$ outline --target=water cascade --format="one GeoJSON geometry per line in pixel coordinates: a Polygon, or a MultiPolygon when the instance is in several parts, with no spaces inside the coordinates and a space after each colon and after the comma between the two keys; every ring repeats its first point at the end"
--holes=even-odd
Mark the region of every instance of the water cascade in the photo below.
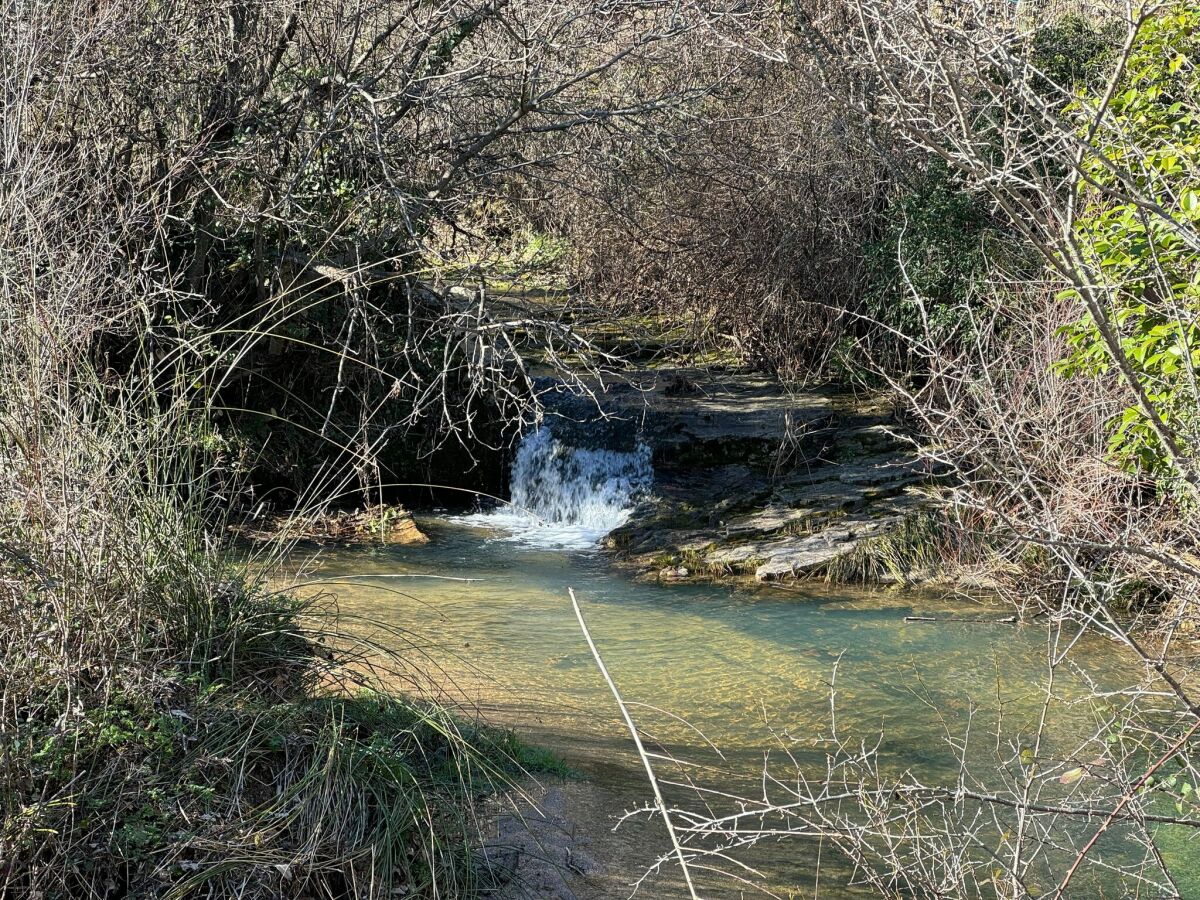
{"type": "Polygon", "coordinates": [[[511,503],[488,512],[460,518],[461,522],[507,531],[513,539],[545,546],[581,549],[595,546],[603,536],[626,521],[638,497],[649,488],[653,475],[650,449],[643,444],[630,452],[575,447],[558,441],[547,427],[543,427],[526,435],[517,449],[511,472],[511,503]]]}

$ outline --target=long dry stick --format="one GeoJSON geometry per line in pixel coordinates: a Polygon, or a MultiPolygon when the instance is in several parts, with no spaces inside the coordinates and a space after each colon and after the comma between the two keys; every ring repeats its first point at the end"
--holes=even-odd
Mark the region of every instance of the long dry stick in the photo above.
{"type": "Polygon", "coordinates": [[[679,841],[651,762],[643,745],[637,728],[590,634],[577,599],[572,588],[568,588],[575,615],[597,665],[617,703],[641,759],[654,793],[656,802],[673,845],[686,885],[693,900],[700,900],[695,889],[683,849],[679,841]]]}

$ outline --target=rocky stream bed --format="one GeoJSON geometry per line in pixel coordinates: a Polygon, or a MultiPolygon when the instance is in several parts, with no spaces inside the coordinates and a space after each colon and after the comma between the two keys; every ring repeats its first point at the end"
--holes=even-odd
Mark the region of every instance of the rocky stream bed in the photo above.
{"type": "MultiPolygon", "coordinates": [[[[825,573],[836,563],[848,564],[937,506],[938,479],[886,403],[832,387],[789,391],[777,381],[760,375],[676,369],[635,373],[599,385],[600,408],[574,397],[551,405],[549,420],[556,435],[573,445],[630,448],[640,441],[652,449],[654,486],[634,508],[627,521],[604,539],[603,545],[616,565],[641,577],[681,580],[739,577],[776,581],[825,573]]],[[[883,579],[897,577],[879,569],[883,579]]]]}

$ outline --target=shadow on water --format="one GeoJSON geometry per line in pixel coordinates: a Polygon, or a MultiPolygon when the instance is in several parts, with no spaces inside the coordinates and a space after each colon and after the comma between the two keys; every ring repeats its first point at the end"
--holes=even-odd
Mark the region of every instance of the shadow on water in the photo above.
{"type": "MultiPolygon", "coordinates": [[[[585,796],[573,813],[580,827],[601,835],[606,866],[620,875],[603,896],[619,896],[665,846],[659,823],[629,822],[612,836],[614,816],[644,803],[650,795],[632,746],[574,619],[566,588],[578,593],[595,639],[624,695],[648,737],[686,765],[677,770],[709,788],[760,797],[764,758],[791,767],[784,750],[811,772],[823,772],[835,666],[839,729],[867,737],[883,734],[882,757],[890,769],[952,779],[957,764],[947,739],[962,736],[970,720],[982,766],[998,764],[986,746],[1002,716],[1006,735],[1032,731],[1045,691],[1047,648],[1046,628],[993,623],[1004,611],[931,593],[844,590],[816,583],[793,590],[743,589],[722,585],[636,583],[614,573],[596,553],[541,548],[466,525],[433,519],[422,523],[433,540],[426,546],[349,548],[322,552],[319,577],[329,579],[343,611],[404,630],[438,665],[431,677],[442,696],[559,752],[587,776],[588,787],[566,787],[585,796]],[[939,616],[937,624],[904,622],[914,612],[939,616]],[[471,581],[387,575],[450,576],[471,581]],[[956,624],[946,620],[958,615],[977,620],[956,624]]],[[[746,856],[783,895],[812,896],[820,846],[811,840],[762,845],[746,856]]],[[[1056,739],[1065,744],[1094,725],[1087,681],[1060,671],[1055,686],[1056,739]]],[[[1088,658],[1090,674],[1118,682],[1130,673],[1111,645],[1085,640],[1077,651],[1088,658]]],[[[820,898],[859,896],[827,847],[821,861],[820,898]]],[[[646,896],[673,897],[675,873],[664,866],[646,896]]],[[[726,881],[706,896],[739,896],[741,888],[726,881]]]]}

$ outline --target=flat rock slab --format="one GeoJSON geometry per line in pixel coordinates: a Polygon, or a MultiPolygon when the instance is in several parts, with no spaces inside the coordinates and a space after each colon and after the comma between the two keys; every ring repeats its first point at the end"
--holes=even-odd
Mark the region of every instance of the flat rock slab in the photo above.
{"type": "Polygon", "coordinates": [[[637,423],[636,434],[655,449],[655,495],[637,507],[626,524],[609,535],[605,544],[628,569],[672,583],[698,578],[749,577],[767,581],[815,575],[834,561],[899,528],[909,517],[934,504],[928,488],[938,477],[886,412],[859,410],[834,390],[789,392],[767,377],[734,375],[704,382],[698,373],[689,370],[657,373],[645,389],[613,385],[605,396],[606,409],[637,423]]]}
{"type": "Polygon", "coordinates": [[[744,444],[777,446],[787,435],[820,427],[833,416],[833,396],[819,391],[791,393],[777,380],[758,375],[731,373],[716,374],[694,369],[628,372],[596,378],[586,382],[596,399],[564,393],[546,395],[547,420],[555,432],[577,446],[598,445],[613,447],[641,440],[650,446],[658,459],[669,459],[682,447],[722,445],[731,450],[744,444]]]}
{"type": "Polygon", "coordinates": [[[763,559],[754,569],[755,579],[759,582],[804,576],[855,550],[863,540],[887,533],[899,524],[899,518],[892,517],[885,519],[873,519],[844,522],[803,538],[761,541],[710,554],[707,559],[711,564],[720,565],[738,561],[744,562],[763,559]]]}
{"type": "Polygon", "coordinates": [[[832,413],[832,400],[819,394],[792,394],[783,389],[778,381],[753,375],[708,376],[699,372],[676,371],[672,373],[657,372],[634,376],[629,383],[609,385],[606,405],[615,414],[641,418],[643,439],[650,443],[690,440],[711,441],[764,440],[777,441],[795,427],[820,421],[832,413]]]}

